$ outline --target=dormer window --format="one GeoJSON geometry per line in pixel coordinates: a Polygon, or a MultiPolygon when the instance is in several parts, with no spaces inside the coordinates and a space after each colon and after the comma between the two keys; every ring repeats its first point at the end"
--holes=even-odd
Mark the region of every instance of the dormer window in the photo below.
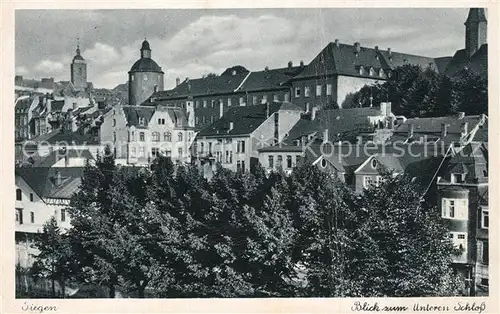
{"type": "Polygon", "coordinates": [[[382,68],[379,70],[379,76],[381,77],[385,77],[385,73],[382,68]]]}
{"type": "Polygon", "coordinates": [[[370,76],[374,76],[375,74],[375,69],[374,71],[373,67],[370,67],[369,74],[370,76]]]}
{"type": "Polygon", "coordinates": [[[465,178],[465,174],[460,174],[452,173],[451,176],[451,183],[464,183],[465,178]]]}
{"type": "Polygon", "coordinates": [[[364,68],[365,67],[361,66],[359,68],[359,74],[362,75],[364,74],[364,68]]]}
{"type": "Polygon", "coordinates": [[[378,164],[378,163],[376,159],[372,159],[371,164],[372,168],[375,169],[376,169],[376,168],[378,164]]]}
{"type": "Polygon", "coordinates": [[[139,117],[139,120],[138,118],[139,125],[144,126],[145,124],[145,119],[143,117],[139,117]]]}

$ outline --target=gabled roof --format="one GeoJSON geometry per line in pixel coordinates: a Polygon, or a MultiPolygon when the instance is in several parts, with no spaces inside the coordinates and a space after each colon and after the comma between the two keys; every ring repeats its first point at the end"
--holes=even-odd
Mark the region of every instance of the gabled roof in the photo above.
{"type": "Polygon", "coordinates": [[[380,116],[381,112],[379,108],[351,108],[347,109],[319,110],[316,114],[315,120],[311,121],[310,119],[304,118],[298,121],[296,125],[291,129],[288,136],[284,141],[290,144],[304,136],[317,132],[321,133],[318,138],[322,138],[322,132],[326,129],[328,129],[329,138],[333,140],[342,140],[348,137],[350,138],[361,132],[373,129],[373,127],[370,123],[368,117],[380,116]]]}
{"type": "Polygon", "coordinates": [[[223,74],[216,76],[207,76],[203,78],[193,79],[187,79],[171,90],[165,91],[160,91],[153,94],[151,98],[157,100],[188,96],[195,96],[213,94],[233,93],[240,85],[250,72],[242,67],[238,67],[233,74],[233,72],[226,70],[223,74]]]}
{"type": "Polygon", "coordinates": [[[345,75],[363,77],[369,77],[375,79],[385,79],[387,71],[406,64],[418,65],[424,69],[430,66],[438,71],[439,69],[434,59],[432,58],[389,51],[371,48],[359,47],[358,53],[355,46],[331,42],[307,65],[303,72],[296,76],[295,79],[306,78],[329,75],[345,75]],[[370,67],[374,69],[374,75],[370,75],[369,71],[370,67]],[[385,75],[381,75],[379,71],[381,69],[385,70],[385,75]],[[364,72],[360,73],[360,66],[364,67],[364,72]]]}
{"type": "Polygon", "coordinates": [[[17,167],[15,171],[16,176],[20,176],[39,196],[46,198],[54,198],[69,199],[75,191],[76,192],[80,184],[79,181],[83,174],[84,168],[82,167],[65,167],[59,168],[37,167],[17,167]],[[57,180],[58,174],[61,180],[60,184],[57,184],[57,180]]]}
{"type": "Polygon", "coordinates": [[[462,71],[466,69],[472,70],[475,74],[480,76],[484,78],[488,78],[488,44],[483,44],[469,59],[469,57],[465,49],[457,50],[453,57],[449,62],[446,68],[445,74],[452,78],[456,78],[460,77],[462,71]]]}
{"type": "Polygon", "coordinates": [[[31,140],[33,142],[39,143],[43,141],[52,144],[57,144],[66,143],[69,145],[75,144],[76,145],[86,145],[84,144],[90,145],[95,144],[93,145],[100,143],[92,135],[80,133],[81,132],[64,131],[61,129],[56,129],[49,133],[43,134],[31,140]]]}
{"type": "Polygon", "coordinates": [[[476,133],[473,140],[478,141],[487,141],[487,133],[488,133],[486,116],[477,115],[479,116],[465,116],[464,118],[460,119],[456,116],[437,117],[427,118],[413,118],[407,120],[395,129],[393,139],[402,139],[407,137],[410,125],[413,125],[414,134],[414,138],[418,138],[420,136],[435,136],[440,138],[445,141],[456,142],[461,139],[461,128],[463,123],[468,123],[468,133],[479,124],[483,123],[476,133]],[[441,138],[441,134],[442,126],[443,124],[447,125],[447,135],[445,138],[441,138]]]}
{"type": "Polygon", "coordinates": [[[303,68],[299,66],[288,68],[271,69],[267,69],[263,71],[251,72],[238,90],[239,91],[249,91],[247,92],[255,91],[280,88],[284,87],[288,80],[296,74],[298,70],[303,68]]]}
{"type": "Polygon", "coordinates": [[[61,112],[64,105],[64,100],[52,100],[51,103],[51,112],[61,112]]]}
{"type": "MultiPolygon", "coordinates": [[[[222,136],[227,135],[231,136],[242,135],[249,135],[254,131],[268,118],[267,113],[267,104],[260,104],[258,105],[233,107],[228,109],[222,117],[199,132],[198,136],[222,136]],[[233,129],[229,130],[231,121],[233,124],[233,129]]],[[[269,116],[280,110],[286,110],[303,111],[300,108],[287,102],[274,102],[268,104],[269,108],[269,116]]]]}
{"type": "Polygon", "coordinates": [[[149,122],[155,111],[155,107],[137,106],[123,106],[123,111],[127,120],[127,124],[130,126],[139,126],[139,118],[144,118],[145,124],[144,123],[145,127],[149,122]]]}

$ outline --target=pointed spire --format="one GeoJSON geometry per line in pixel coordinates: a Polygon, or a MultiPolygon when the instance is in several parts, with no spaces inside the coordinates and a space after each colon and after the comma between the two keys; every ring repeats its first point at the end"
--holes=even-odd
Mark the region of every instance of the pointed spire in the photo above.
{"type": "Polygon", "coordinates": [[[76,52],[79,57],[80,54],[80,49],[79,42],[79,38],[77,38],[77,47],[76,52]]]}
{"type": "Polygon", "coordinates": [[[469,11],[469,13],[466,21],[465,24],[481,22],[487,22],[487,21],[484,8],[471,8],[469,11]]]}

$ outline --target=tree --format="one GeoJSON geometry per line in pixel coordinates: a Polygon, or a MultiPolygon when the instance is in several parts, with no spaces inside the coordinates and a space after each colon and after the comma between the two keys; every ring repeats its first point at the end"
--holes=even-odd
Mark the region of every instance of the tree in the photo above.
{"type": "Polygon", "coordinates": [[[408,176],[395,176],[387,174],[380,186],[368,189],[361,197],[358,204],[360,209],[354,217],[358,226],[353,241],[355,248],[350,259],[349,273],[359,295],[369,297],[392,296],[433,296],[456,295],[458,290],[457,279],[454,275],[450,266],[452,254],[456,253],[447,235],[447,231],[436,208],[426,208],[420,201],[420,195],[418,189],[408,176]]]}
{"type": "Polygon", "coordinates": [[[38,235],[35,239],[35,248],[39,250],[40,253],[35,257],[35,262],[32,268],[32,273],[38,276],[50,279],[52,284],[52,296],[56,297],[55,281],[58,281],[61,287],[62,296],[64,299],[65,293],[65,281],[70,278],[73,273],[73,263],[74,257],[71,250],[68,239],[61,231],[57,224],[56,218],[52,216],[43,226],[43,232],[38,235]]]}

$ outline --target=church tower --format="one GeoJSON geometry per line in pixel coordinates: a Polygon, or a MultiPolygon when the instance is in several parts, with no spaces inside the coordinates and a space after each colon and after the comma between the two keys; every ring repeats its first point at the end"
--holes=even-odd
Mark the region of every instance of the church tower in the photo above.
{"type": "Polygon", "coordinates": [[[467,55],[471,57],[482,45],[487,43],[487,22],[484,9],[482,8],[471,8],[467,19],[465,23],[466,31],[466,40],[465,47],[467,55]]]}
{"type": "Polygon", "coordinates": [[[87,64],[84,58],[81,56],[80,51],[79,44],[77,44],[76,54],[73,59],[71,65],[71,81],[74,86],[77,90],[84,89],[87,87],[87,64]]]}
{"type": "Polygon", "coordinates": [[[158,91],[163,91],[164,81],[164,73],[161,68],[151,57],[151,49],[148,41],[144,39],[140,51],[140,59],[136,61],[129,72],[129,105],[140,105],[154,93],[158,91]]]}

